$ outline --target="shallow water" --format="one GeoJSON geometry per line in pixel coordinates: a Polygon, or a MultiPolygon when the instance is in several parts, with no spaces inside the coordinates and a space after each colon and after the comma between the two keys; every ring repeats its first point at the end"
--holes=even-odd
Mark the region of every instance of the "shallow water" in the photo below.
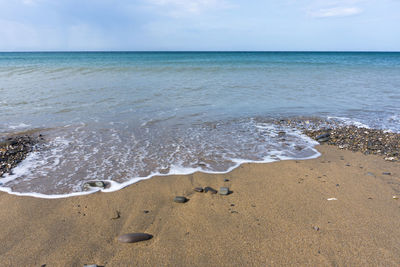
{"type": "Polygon", "coordinates": [[[196,53],[123,53],[0,53],[0,133],[42,128],[47,142],[38,152],[33,153],[10,175],[3,178],[3,190],[25,193],[39,193],[54,196],[80,192],[84,180],[114,180],[109,191],[116,190],[130,183],[159,174],[181,174],[195,171],[226,172],[244,162],[269,162],[274,160],[308,158],[319,155],[312,147],[316,144],[298,131],[275,123],[278,119],[298,116],[330,118],[346,123],[400,132],[400,53],[196,53]]]}

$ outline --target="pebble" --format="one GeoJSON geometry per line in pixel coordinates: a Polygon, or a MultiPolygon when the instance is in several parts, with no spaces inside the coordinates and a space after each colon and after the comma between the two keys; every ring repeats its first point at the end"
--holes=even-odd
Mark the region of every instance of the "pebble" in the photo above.
{"type": "Polygon", "coordinates": [[[324,137],[326,138],[321,138],[317,140],[319,143],[320,141],[320,143],[329,141],[331,139],[328,137],[324,137]]]}
{"type": "Polygon", "coordinates": [[[174,202],[179,203],[184,203],[188,201],[188,199],[186,197],[182,196],[177,196],[174,198],[174,202]]]}
{"type": "Polygon", "coordinates": [[[202,187],[197,187],[193,189],[194,191],[199,192],[203,192],[204,191],[202,187]]]}
{"type": "Polygon", "coordinates": [[[391,173],[389,172],[384,172],[381,174],[386,175],[391,175],[391,173]]]}
{"type": "Polygon", "coordinates": [[[319,231],[321,229],[317,226],[313,226],[313,228],[315,231],[319,231]]]}
{"type": "Polygon", "coordinates": [[[328,133],[324,133],[319,135],[314,138],[318,141],[321,141],[319,140],[324,139],[328,138],[329,141],[330,134],[328,131],[328,133]]]}
{"type": "Polygon", "coordinates": [[[18,165],[21,161],[25,159],[29,152],[33,151],[36,144],[39,144],[39,141],[37,137],[33,137],[25,135],[23,136],[18,136],[10,137],[5,140],[0,138],[0,178],[4,174],[11,173],[11,170],[18,165]]]}
{"type": "Polygon", "coordinates": [[[130,234],[125,234],[118,237],[118,241],[124,243],[133,243],[148,240],[152,238],[153,236],[149,234],[143,233],[128,233],[130,234]]]}
{"type": "MultiPolygon", "coordinates": [[[[385,160],[390,161],[400,161],[400,154],[398,151],[398,145],[400,141],[400,133],[392,133],[377,129],[371,129],[361,128],[354,126],[345,126],[332,124],[333,129],[329,130],[330,136],[328,137],[321,137],[327,134],[327,129],[319,129],[318,125],[326,125],[327,121],[315,121],[315,128],[305,129],[304,133],[310,137],[320,142],[326,142],[330,145],[335,145],[342,149],[345,149],[355,151],[359,151],[365,154],[371,154],[382,155],[385,160]]],[[[302,121],[301,120],[292,125],[292,126],[296,127],[296,123],[301,125],[302,121]]],[[[290,125],[287,121],[286,123],[290,125]]]]}
{"type": "Polygon", "coordinates": [[[88,182],[85,182],[83,186],[84,189],[88,189],[92,187],[103,188],[105,188],[106,184],[102,181],[92,181],[88,182]]]}
{"type": "Polygon", "coordinates": [[[231,180],[227,179],[224,179],[224,182],[229,182],[231,180]]]}
{"type": "Polygon", "coordinates": [[[207,187],[204,188],[204,190],[206,193],[209,192],[212,194],[216,194],[218,191],[212,188],[207,186],[207,187]]]}
{"type": "Polygon", "coordinates": [[[228,195],[230,192],[228,187],[220,187],[219,194],[222,195],[228,195]]]}

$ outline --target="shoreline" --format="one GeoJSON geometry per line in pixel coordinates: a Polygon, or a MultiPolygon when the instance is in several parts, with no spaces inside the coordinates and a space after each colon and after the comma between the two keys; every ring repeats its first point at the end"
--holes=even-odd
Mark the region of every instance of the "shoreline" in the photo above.
{"type": "Polygon", "coordinates": [[[6,226],[0,233],[0,259],[6,264],[14,266],[43,265],[49,266],[95,264],[102,266],[153,266],[157,265],[178,266],[216,266],[249,265],[254,266],[277,265],[332,265],[397,266],[400,262],[400,249],[398,245],[400,238],[400,200],[392,198],[400,194],[400,165],[383,159],[379,156],[339,149],[332,146],[323,145],[316,148],[323,154],[319,158],[301,161],[282,161],[264,164],[244,164],[227,174],[212,174],[200,173],[155,177],[111,193],[100,193],[61,199],[44,199],[14,196],[6,193],[0,193],[0,224],[6,226]],[[117,236],[130,232],[145,232],[154,236],[150,240],[132,244],[124,244],[117,241],[117,236]],[[233,194],[225,196],[194,192],[193,188],[198,186],[229,187],[233,194]],[[173,198],[178,195],[186,196],[190,201],[183,204],[173,202],[173,198]],[[328,201],[330,197],[338,200],[328,201]]]}
{"type": "MultiPolygon", "coordinates": [[[[178,173],[170,172],[165,174],[157,172],[145,177],[137,177],[124,182],[118,182],[110,180],[100,180],[82,181],[81,187],[82,191],[59,194],[48,194],[32,192],[23,192],[13,191],[11,187],[1,186],[16,178],[14,177],[6,178],[5,174],[12,174],[15,167],[22,162],[21,166],[24,165],[24,159],[28,159],[31,151],[40,151],[41,147],[46,141],[39,129],[37,129],[6,135],[0,141],[0,178],[6,179],[0,179],[0,191],[19,196],[25,196],[52,199],[71,197],[90,194],[98,191],[107,192],[114,192],[138,182],[158,176],[181,175],[190,175],[197,172],[212,174],[225,174],[229,173],[243,164],[254,163],[260,164],[265,163],[269,163],[284,160],[307,160],[319,157],[321,155],[313,148],[308,148],[316,152],[314,155],[306,158],[284,158],[276,159],[270,158],[258,161],[254,160],[243,160],[235,162],[235,165],[224,171],[213,171],[203,170],[200,166],[196,168],[189,168],[184,172],[178,173]],[[93,184],[100,183],[100,186],[93,184]]],[[[336,121],[325,121],[319,118],[296,118],[277,121],[273,123],[286,126],[299,131],[304,135],[312,139],[321,145],[327,144],[335,146],[345,150],[355,151],[360,151],[365,154],[381,155],[386,161],[397,162],[400,160],[400,133],[389,132],[382,130],[359,127],[352,125],[338,125],[336,121]]],[[[282,131],[277,134],[284,140],[286,132],[282,131]]]]}

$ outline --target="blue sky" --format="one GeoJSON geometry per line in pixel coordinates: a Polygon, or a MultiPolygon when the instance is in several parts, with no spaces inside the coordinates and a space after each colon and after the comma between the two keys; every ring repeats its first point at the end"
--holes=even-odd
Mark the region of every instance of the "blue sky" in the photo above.
{"type": "Polygon", "coordinates": [[[0,0],[0,51],[73,50],[260,50],[327,50],[359,50],[400,51],[400,0],[228,0],[70,0],[0,0]]]}

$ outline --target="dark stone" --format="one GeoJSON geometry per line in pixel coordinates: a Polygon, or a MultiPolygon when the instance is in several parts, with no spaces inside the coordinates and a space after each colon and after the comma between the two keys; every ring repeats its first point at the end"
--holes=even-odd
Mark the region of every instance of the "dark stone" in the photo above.
{"type": "Polygon", "coordinates": [[[207,187],[204,188],[204,190],[206,193],[209,192],[212,194],[216,194],[218,191],[212,188],[207,186],[207,187]]]}
{"type": "Polygon", "coordinates": [[[148,240],[152,238],[153,236],[149,234],[143,233],[128,233],[130,234],[125,234],[118,237],[118,241],[122,242],[123,243],[133,243],[148,240]]]}
{"type": "Polygon", "coordinates": [[[199,192],[203,192],[204,191],[202,187],[197,187],[193,189],[194,191],[199,192]]]}
{"type": "Polygon", "coordinates": [[[146,214],[150,212],[147,210],[142,211],[146,214]]]}
{"type": "Polygon", "coordinates": [[[323,134],[318,135],[315,139],[318,141],[322,140],[320,139],[326,139],[327,137],[329,141],[330,133],[325,133],[323,134]]]}
{"type": "Polygon", "coordinates": [[[328,137],[324,137],[326,138],[321,138],[317,140],[317,141],[321,143],[326,142],[327,142],[331,139],[328,137]]]}
{"type": "Polygon", "coordinates": [[[386,175],[391,175],[391,173],[389,172],[384,172],[381,174],[386,175]]]}
{"type": "Polygon", "coordinates": [[[186,197],[182,196],[177,196],[174,198],[174,202],[179,203],[184,203],[188,201],[188,199],[186,197]]]}
{"type": "Polygon", "coordinates": [[[229,182],[231,180],[227,179],[224,179],[224,182],[229,182]]]}

